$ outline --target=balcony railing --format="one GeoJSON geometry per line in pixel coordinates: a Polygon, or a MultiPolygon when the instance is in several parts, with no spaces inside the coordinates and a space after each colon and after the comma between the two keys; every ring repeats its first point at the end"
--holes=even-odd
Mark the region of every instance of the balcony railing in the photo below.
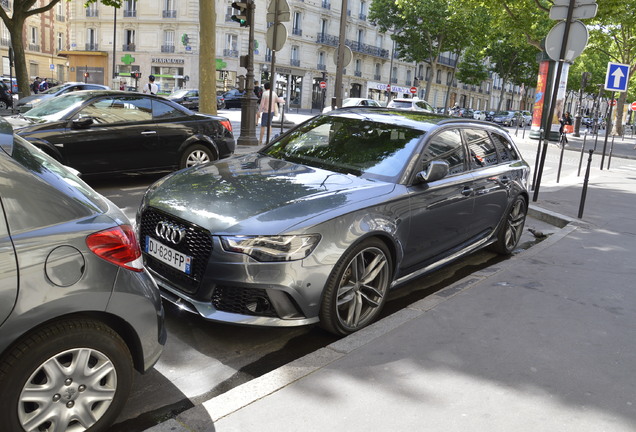
{"type": "Polygon", "coordinates": [[[357,77],[361,77],[362,76],[362,72],[360,71],[354,71],[354,75],[357,77]]]}
{"type": "Polygon", "coordinates": [[[98,44],[94,43],[86,43],[85,46],[85,50],[88,51],[97,51],[98,49],[98,44]]]}
{"type": "Polygon", "coordinates": [[[64,15],[56,14],[56,21],[61,22],[65,22],[65,17],[64,15]]]}
{"type": "Polygon", "coordinates": [[[330,10],[331,9],[331,5],[329,1],[323,0],[322,3],[322,8],[330,10]]]}
{"type": "Polygon", "coordinates": [[[163,10],[163,18],[176,18],[177,16],[177,11],[175,10],[163,10]]]}
{"type": "Polygon", "coordinates": [[[374,80],[379,81],[381,81],[381,75],[379,74],[375,74],[374,76],[374,80]]]}
{"type": "MultiPolygon", "coordinates": [[[[351,48],[352,51],[357,52],[364,54],[387,59],[389,58],[389,51],[375,46],[365,44],[361,42],[357,41],[350,40],[346,40],[344,44],[351,48]]],[[[334,46],[338,46],[338,38],[335,38],[336,42],[334,46]]]]}
{"type": "Polygon", "coordinates": [[[339,43],[339,38],[335,36],[327,34],[328,33],[318,33],[317,38],[317,43],[321,43],[322,44],[336,47],[339,43]]]}
{"type": "Polygon", "coordinates": [[[169,44],[165,45],[162,45],[161,48],[161,52],[164,53],[174,53],[175,51],[175,45],[169,44]]]}
{"type": "Polygon", "coordinates": [[[129,44],[124,44],[122,48],[122,51],[135,51],[135,44],[133,43],[129,44]]]}
{"type": "Polygon", "coordinates": [[[137,15],[137,11],[135,10],[124,10],[124,17],[136,17],[137,15]]]}
{"type": "Polygon", "coordinates": [[[228,49],[224,49],[223,54],[226,57],[239,57],[239,53],[238,50],[228,49]]]}
{"type": "Polygon", "coordinates": [[[302,36],[302,29],[298,28],[293,28],[292,30],[292,34],[296,36],[302,36]]]}
{"type": "Polygon", "coordinates": [[[298,59],[291,59],[290,61],[290,65],[296,67],[300,67],[300,60],[298,59]]]}
{"type": "Polygon", "coordinates": [[[93,9],[86,9],[86,17],[97,17],[99,16],[98,11],[99,10],[93,9]]]}
{"type": "Polygon", "coordinates": [[[318,63],[317,65],[317,69],[319,70],[326,71],[326,64],[324,64],[318,63]]]}
{"type": "Polygon", "coordinates": [[[41,51],[41,48],[39,44],[29,44],[28,49],[31,51],[37,51],[37,52],[41,51]]]}

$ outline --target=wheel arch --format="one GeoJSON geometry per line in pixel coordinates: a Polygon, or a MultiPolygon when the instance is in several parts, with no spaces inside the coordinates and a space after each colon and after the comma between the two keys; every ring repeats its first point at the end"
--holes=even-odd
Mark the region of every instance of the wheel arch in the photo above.
{"type": "Polygon", "coordinates": [[[198,144],[204,145],[206,147],[211,150],[217,159],[220,158],[220,154],[218,146],[213,139],[206,135],[198,134],[191,136],[182,143],[179,149],[179,157],[183,156],[187,149],[192,146],[198,144]]]}
{"type": "Polygon", "coordinates": [[[2,354],[11,351],[11,349],[33,334],[53,324],[66,321],[72,321],[78,319],[85,319],[97,321],[102,323],[109,327],[120,336],[127,346],[133,360],[134,368],[142,374],[144,371],[144,364],[142,344],[133,327],[117,316],[105,312],[95,311],[87,312],[73,313],[55,317],[42,322],[16,337],[14,341],[4,349],[2,354]]]}

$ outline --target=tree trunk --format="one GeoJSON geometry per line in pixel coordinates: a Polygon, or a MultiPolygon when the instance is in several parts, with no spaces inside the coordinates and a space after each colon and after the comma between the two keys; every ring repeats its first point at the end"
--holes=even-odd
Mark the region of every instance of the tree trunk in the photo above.
{"type": "Polygon", "coordinates": [[[216,93],[216,21],[215,0],[199,0],[199,34],[200,38],[199,49],[199,111],[203,113],[217,114],[216,93]]]}
{"type": "Polygon", "coordinates": [[[31,82],[26,62],[22,28],[24,24],[24,20],[15,22],[14,24],[9,30],[11,38],[14,55],[14,60],[15,74],[18,86],[19,94],[19,98],[25,97],[31,95],[30,82],[31,82]],[[14,31],[14,29],[18,29],[18,31],[14,31]]]}

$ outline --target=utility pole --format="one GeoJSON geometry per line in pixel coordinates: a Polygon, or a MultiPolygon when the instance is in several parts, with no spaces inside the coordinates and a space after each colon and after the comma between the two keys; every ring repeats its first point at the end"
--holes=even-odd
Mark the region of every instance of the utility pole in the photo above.
{"type": "Polygon", "coordinates": [[[339,35],[339,42],[337,54],[336,76],[334,93],[335,99],[335,106],[340,107],[342,106],[343,75],[343,70],[345,67],[345,53],[346,45],[345,47],[346,25],[348,2],[347,0],[342,0],[339,35]]]}

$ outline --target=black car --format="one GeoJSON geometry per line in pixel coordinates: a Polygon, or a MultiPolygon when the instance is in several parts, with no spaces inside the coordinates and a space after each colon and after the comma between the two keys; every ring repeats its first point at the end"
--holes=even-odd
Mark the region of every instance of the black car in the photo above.
{"type": "Polygon", "coordinates": [[[12,107],[13,105],[13,98],[10,92],[9,91],[8,86],[4,82],[0,82],[0,110],[5,110],[12,107]]]}
{"type": "MultiPolygon", "coordinates": [[[[174,91],[169,95],[167,97],[168,99],[181,105],[191,110],[198,111],[199,107],[199,89],[179,89],[174,91]]],[[[217,95],[217,109],[221,109],[225,108],[225,104],[223,96],[217,95]]]]}
{"type": "Polygon", "coordinates": [[[225,102],[225,108],[241,108],[242,100],[245,93],[246,92],[242,92],[237,89],[233,89],[223,94],[223,98],[225,102]]]}
{"type": "Polygon", "coordinates": [[[227,118],[195,113],[160,96],[109,90],[105,91],[82,91],[74,92],[43,102],[25,114],[10,118],[15,127],[21,125],[16,132],[59,161],[85,174],[97,174],[128,171],[143,171],[182,168],[230,156],[236,147],[231,124],[227,118]]]}

